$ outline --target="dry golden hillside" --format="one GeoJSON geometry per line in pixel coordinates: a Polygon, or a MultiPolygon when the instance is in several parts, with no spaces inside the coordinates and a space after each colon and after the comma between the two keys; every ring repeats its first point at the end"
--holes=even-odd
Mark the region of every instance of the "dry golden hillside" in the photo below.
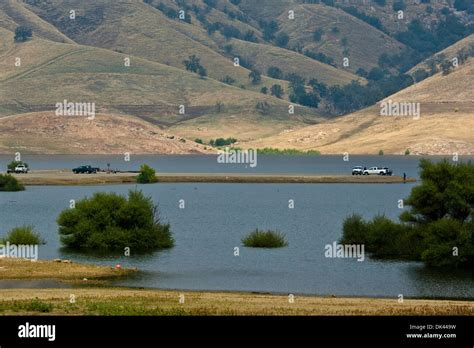
{"type": "Polygon", "coordinates": [[[56,116],[54,112],[39,112],[5,117],[0,120],[0,153],[11,153],[15,151],[21,151],[26,153],[49,154],[122,154],[126,152],[137,154],[189,154],[194,153],[198,154],[213,153],[210,149],[198,144],[167,133],[155,126],[134,117],[98,114],[92,119],[80,116],[56,116]]]}
{"type": "Polygon", "coordinates": [[[364,83],[365,79],[358,76],[352,73],[315,60],[293,51],[284,49],[270,45],[255,43],[239,40],[232,40],[231,44],[233,48],[232,52],[252,63],[262,73],[267,74],[268,68],[273,67],[277,67],[286,75],[291,73],[295,73],[305,77],[308,81],[311,79],[315,79],[328,85],[345,85],[350,83],[354,80],[364,83]]]}
{"type": "Polygon", "coordinates": [[[283,13],[278,19],[281,28],[280,32],[286,32],[290,37],[290,46],[299,46],[311,51],[322,53],[334,59],[334,63],[339,67],[354,72],[361,68],[368,71],[378,65],[378,58],[384,53],[392,54],[400,53],[404,45],[376,28],[356,18],[337,8],[316,4],[305,4],[294,7],[295,20],[288,19],[288,13],[283,13]],[[312,35],[318,29],[325,31],[320,42],[315,42],[312,35]],[[343,67],[343,58],[349,58],[349,66],[343,67]],[[333,28],[338,28],[338,33],[333,32],[333,28]]]}
{"type": "Polygon", "coordinates": [[[19,0],[2,0],[0,3],[0,26],[14,32],[16,27],[21,25],[30,27],[37,36],[54,41],[68,43],[73,43],[73,41],[48,22],[42,19],[30,10],[19,0]]]}
{"type": "Polygon", "coordinates": [[[457,53],[461,50],[468,50],[474,47],[474,33],[448,47],[416,65],[408,71],[412,74],[419,69],[423,69],[429,72],[430,68],[428,62],[432,60],[438,65],[444,60],[451,60],[456,57],[457,57],[457,53]]]}
{"type": "Polygon", "coordinates": [[[385,99],[387,101],[406,103],[411,102],[420,103],[420,117],[404,116],[380,116],[381,106],[379,105],[348,115],[293,131],[284,131],[278,135],[246,143],[244,147],[254,148],[260,147],[293,148],[303,150],[318,150],[325,154],[338,154],[346,152],[354,154],[377,154],[381,149],[386,154],[404,154],[407,149],[413,154],[451,154],[455,152],[466,155],[474,153],[474,97],[472,81],[474,80],[474,58],[447,76],[438,74],[385,99]]]}

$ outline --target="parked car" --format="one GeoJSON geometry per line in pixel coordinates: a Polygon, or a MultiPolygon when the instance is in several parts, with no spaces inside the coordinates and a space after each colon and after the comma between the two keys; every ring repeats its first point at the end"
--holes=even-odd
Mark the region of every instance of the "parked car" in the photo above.
{"type": "Polygon", "coordinates": [[[364,169],[363,174],[364,175],[387,175],[388,171],[388,168],[376,167],[371,167],[367,169],[364,169]]]}
{"type": "Polygon", "coordinates": [[[94,174],[101,170],[100,169],[100,168],[93,167],[89,165],[84,165],[86,166],[82,166],[72,169],[72,172],[75,174],[83,174],[85,173],[90,174],[94,174]]]}
{"type": "Polygon", "coordinates": [[[8,168],[7,173],[16,173],[18,174],[23,173],[25,174],[29,172],[29,168],[26,165],[22,164],[18,164],[13,170],[8,168]]]}
{"type": "Polygon", "coordinates": [[[383,169],[387,170],[386,171],[385,175],[392,176],[393,172],[392,170],[387,167],[383,167],[383,169]]]}
{"type": "Polygon", "coordinates": [[[362,175],[364,170],[365,169],[361,166],[356,166],[352,168],[352,175],[362,175]]]}

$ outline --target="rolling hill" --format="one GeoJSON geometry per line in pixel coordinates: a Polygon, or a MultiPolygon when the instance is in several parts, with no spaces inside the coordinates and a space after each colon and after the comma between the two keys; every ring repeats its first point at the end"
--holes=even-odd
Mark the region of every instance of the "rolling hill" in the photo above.
{"type": "MultiPolygon", "coordinates": [[[[374,153],[381,149],[388,153],[402,153],[408,148],[415,153],[453,150],[468,151],[470,144],[463,129],[456,134],[456,125],[444,125],[451,118],[469,124],[472,100],[471,86],[463,76],[472,76],[471,62],[461,66],[448,76],[436,75],[389,97],[395,100],[421,102],[424,115],[414,124],[405,118],[380,119],[377,106],[331,120],[329,116],[374,103],[377,87],[385,96],[407,85],[397,74],[405,71],[389,60],[389,56],[413,51],[413,39],[408,40],[411,50],[395,39],[397,33],[406,29],[406,25],[393,26],[393,0],[376,1],[335,0],[332,6],[329,1],[279,0],[192,0],[103,0],[91,1],[69,0],[4,0],[0,4],[0,120],[24,126],[21,120],[30,120],[32,124],[25,142],[33,151],[68,151],[57,143],[48,142],[43,123],[51,125],[48,118],[57,103],[62,101],[95,103],[98,114],[114,119],[106,124],[124,129],[130,116],[137,117],[133,122],[145,122],[150,129],[165,129],[176,136],[207,141],[220,137],[236,137],[242,146],[313,148],[330,153],[352,146],[354,152],[374,153]],[[198,56],[207,73],[203,76],[187,71],[184,62],[192,55],[198,56]],[[32,27],[33,37],[25,42],[13,42],[14,32],[18,26],[32,27]],[[379,66],[379,58],[383,53],[391,65],[389,69],[366,75],[370,70],[379,66]],[[324,85],[298,86],[298,77],[288,78],[294,73],[308,81],[315,78],[324,85]],[[280,85],[284,92],[281,99],[269,95],[271,85],[280,85]],[[363,14],[379,19],[385,27],[377,29],[363,14]],[[252,81],[250,73],[255,70],[262,73],[261,79],[252,81]],[[178,10],[186,11],[185,21],[177,17],[178,10]],[[268,73],[270,67],[279,68],[280,74],[268,73]],[[233,66],[235,57],[241,58],[241,66],[233,66]],[[295,19],[288,18],[288,10],[294,11],[295,19]],[[42,132],[34,136],[35,123],[42,132]],[[343,66],[343,58],[349,58],[349,66],[343,66]],[[289,112],[290,103],[296,108],[294,113],[289,112]],[[384,140],[398,136],[402,141],[384,140]],[[70,18],[70,10],[75,10],[75,18],[70,18]],[[355,79],[363,85],[352,84],[355,79]],[[415,143],[417,133],[421,140],[415,143]],[[123,123],[116,120],[124,116],[123,123]]],[[[426,3],[416,7],[417,0],[406,0],[406,22],[419,17],[427,28],[437,23],[448,10],[466,22],[466,13],[457,11],[444,0],[431,5],[431,13],[426,3]]],[[[441,51],[435,58],[450,57],[460,49],[472,46],[472,35],[441,51]]],[[[439,48],[464,36],[454,19],[455,35],[444,41],[436,42],[439,48]]],[[[0,148],[8,151],[21,145],[4,136],[0,142],[0,148]]],[[[56,137],[65,143],[79,134],[58,130],[56,137]]],[[[428,60],[412,68],[410,72],[430,64],[428,60]]],[[[108,141],[96,151],[107,151],[108,141]]],[[[55,120],[68,127],[62,120],[55,120]]]]}
{"type": "Polygon", "coordinates": [[[284,75],[295,73],[299,75],[304,76],[309,80],[313,78],[330,86],[335,85],[345,85],[350,83],[354,80],[364,83],[365,79],[358,76],[348,71],[342,70],[307,57],[296,52],[269,45],[238,40],[231,40],[232,52],[252,63],[260,72],[267,73],[268,68],[272,67],[276,67],[280,69],[284,75]]]}
{"type": "Polygon", "coordinates": [[[474,154],[474,138],[471,133],[474,128],[474,102],[472,84],[474,76],[474,58],[445,77],[440,73],[395,94],[383,100],[404,103],[420,103],[420,117],[394,116],[380,116],[381,106],[379,105],[351,114],[301,129],[283,132],[278,135],[247,143],[242,146],[249,148],[265,147],[292,148],[303,150],[318,150],[325,154],[340,154],[347,152],[354,154],[377,154],[381,149],[387,154],[404,154],[407,149],[413,154],[452,154],[456,152],[460,154],[474,154]]]}
{"type": "Polygon", "coordinates": [[[424,60],[410,69],[408,73],[412,74],[419,69],[422,69],[426,71],[430,71],[430,66],[429,62],[432,61],[439,67],[439,64],[444,60],[451,60],[456,57],[459,51],[464,50],[474,50],[474,34],[472,34],[448,47],[432,56],[424,60]]]}
{"type": "Polygon", "coordinates": [[[13,32],[0,28],[2,65],[0,80],[0,114],[7,115],[40,111],[54,110],[56,103],[66,100],[73,102],[95,102],[98,112],[129,115],[135,115],[151,123],[165,127],[173,126],[176,133],[183,129],[183,134],[206,138],[215,138],[226,135],[249,140],[254,135],[269,135],[274,134],[289,126],[300,127],[314,122],[317,118],[315,110],[296,106],[296,116],[288,114],[288,102],[274,97],[227,85],[212,79],[204,79],[194,74],[169,66],[107,50],[88,46],[63,44],[37,38],[18,44],[13,42],[13,32]],[[13,65],[15,57],[25,57],[20,68],[13,65]],[[132,58],[130,68],[123,65],[126,57],[132,58]],[[185,106],[184,114],[179,113],[180,104],[185,106]],[[223,125],[231,129],[230,134],[222,129],[223,125]],[[206,129],[206,134],[202,134],[200,130],[203,124],[206,129]],[[241,131],[252,125],[251,131],[241,131]]]}
{"type": "Polygon", "coordinates": [[[0,3],[0,26],[13,32],[19,25],[27,26],[31,28],[37,36],[57,42],[73,43],[73,41],[48,22],[43,20],[30,10],[19,0],[2,0],[0,3]]]}
{"type": "MultiPolygon", "coordinates": [[[[113,3],[108,0],[100,0],[93,3],[74,0],[63,1],[55,0],[47,3],[40,3],[35,6],[29,6],[40,16],[53,24],[64,33],[78,43],[107,49],[144,58],[148,60],[184,69],[183,61],[193,54],[199,57],[203,66],[207,69],[208,76],[216,80],[221,80],[228,76],[235,80],[235,85],[244,86],[248,89],[260,90],[261,86],[253,86],[248,76],[250,71],[242,66],[235,67],[231,57],[225,57],[218,49],[217,45],[200,26],[193,25],[166,17],[162,12],[147,4],[134,0],[127,0],[113,3]],[[78,16],[74,22],[66,15],[72,7],[77,9],[78,16]]],[[[263,83],[268,87],[280,81],[264,78],[263,83]]]]}
{"type": "Polygon", "coordinates": [[[367,71],[378,65],[378,59],[383,53],[396,54],[402,51],[404,45],[370,25],[356,18],[337,8],[316,4],[294,6],[295,20],[288,19],[288,14],[284,13],[278,17],[281,32],[288,34],[290,38],[289,45],[293,47],[297,46],[315,52],[322,53],[334,59],[336,66],[354,72],[361,68],[367,71]],[[321,41],[315,41],[313,35],[316,30],[323,30],[321,41]],[[349,66],[343,67],[343,58],[349,58],[349,66]]]}
{"type": "Polygon", "coordinates": [[[24,153],[41,154],[122,154],[126,153],[137,154],[207,154],[215,152],[201,145],[169,134],[143,120],[128,116],[107,115],[99,114],[92,120],[83,117],[65,116],[57,116],[52,112],[39,112],[10,116],[2,118],[0,124],[0,153],[12,153],[12,151],[20,151],[24,153]]]}

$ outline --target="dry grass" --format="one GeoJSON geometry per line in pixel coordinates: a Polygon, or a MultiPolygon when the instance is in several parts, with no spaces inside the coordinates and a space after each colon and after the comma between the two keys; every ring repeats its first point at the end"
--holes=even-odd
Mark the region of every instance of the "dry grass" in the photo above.
{"type": "Polygon", "coordinates": [[[315,125],[291,131],[283,131],[278,135],[253,141],[239,145],[248,148],[262,148],[266,147],[285,148],[292,148],[300,150],[317,150],[324,154],[339,154],[344,152],[376,155],[380,149],[387,154],[404,154],[407,148],[411,154],[451,154],[455,152],[462,155],[474,154],[474,139],[471,132],[474,127],[474,100],[472,96],[472,80],[474,76],[474,60],[472,59],[448,75],[438,74],[384,99],[396,102],[411,102],[420,103],[420,118],[407,117],[381,116],[379,105],[315,125]]]}
{"type": "Polygon", "coordinates": [[[242,293],[202,292],[118,289],[91,288],[89,289],[28,289],[0,290],[0,314],[9,315],[18,315],[39,314],[33,311],[28,311],[28,305],[33,299],[36,303],[49,304],[52,309],[48,314],[53,315],[318,315],[337,316],[344,315],[348,316],[357,315],[415,315],[419,316],[440,315],[474,315],[474,302],[470,301],[414,300],[407,299],[401,304],[397,299],[347,298],[295,296],[294,303],[289,303],[288,296],[269,295],[242,293]],[[76,304],[69,303],[71,293],[76,297],[76,304]],[[179,304],[180,295],[184,295],[185,303],[179,304]]]}
{"type": "MultiPolygon", "coordinates": [[[[445,55],[445,59],[450,60],[457,56],[457,52],[462,49],[469,49],[474,43],[474,34],[472,34],[437,53],[433,56],[445,55]]],[[[419,69],[423,69],[429,72],[429,68],[426,62],[433,57],[432,56],[421,62],[409,70],[410,75],[419,69]]]]}
{"type": "Polygon", "coordinates": [[[395,54],[401,51],[404,45],[370,25],[354,17],[339,9],[319,4],[305,4],[291,7],[295,12],[296,20],[288,20],[288,13],[284,12],[279,18],[280,28],[290,36],[290,45],[301,43],[308,49],[326,54],[327,56],[332,57],[339,68],[355,72],[359,68],[363,68],[367,71],[378,65],[378,58],[382,53],[395,54]],[[324,39],[319,42],[313,41],[313,34],[317,27],[325,31],[324,39]],[[347,37],[349,54],[343,54],[344,46],[342,42],[343,37],[347,37]],[[349,67],[343,68],[343,57],[350,58],[349,67]],[[341,31],[337,34],[330,32],[335,25],[341,31]]]}
{"type": "Polygon", "coordinates": [[[49,261],[35,261],[12,258],[0,258],[0,279],[44,279],[67,280],[80,281],[84,278],[93,279],[110,279],[124,276],[132,274],[137,270],[127,269],[116,269],[112,267],[91,265],[49,261]]]}
{"type": "Polygon", "coordinates": [[[295,73],[306,78],[307,81],[313,78],[328,85],[345,85],[350,83],[354,80],[364,83],[365,79],[358,76],[347,71],[333,67],[310,58],[296,52],[265,44],[261,44],[238,40],[232,40],[233,52],[237,53],[240,57],[244,57],[248,61],[253,62],[256,68],[266,75],[269,67],[278,67],[286,75],[291,73],[295,73]]]}
{"type": "Polygon", "coordinates": [[[64,116],[57,116],[52,112],[41,112],[21,115],[8,116],[1,119],[0,128],[0,153],[10,153],[15,150],[28,153],[51,154],[122,154],[127,152],[137,154],[207,154],[214,152],[193,141],[189,141],[165,132],[149,123],[131,116],[97,115],[92,121],[86,117],[64,116]]]}
{"type": "MultiPolygon", "coordinates": [[[[237,68],[233,66],[231,59],[225,57],[220,53],[216,43],[209,37],[204,29],[198,25],[195,19],[192,25],[167,18],[162,12],[140,1],[128,0],[118,2],[107,0],[103,0],[92,2],[75,2],[75,8],[78,14],[88,13],[89,18],[94,13],[104,12],[104,19],[97,18],[96,30],[89,32],[79,31],[68,25],[64,25],[67,21],[60,21],[69,11],[68,3],[58,0],[54,0],[47,4],[41,4],[37,7],[31,7],[34,11],[52,22],[57,24],[62,31],[75,41],[83,44],[115,50],[152,61],[184,69],[182,61],[192,54],[199,56],[210,77],[216,80],[220,80],[228,75],[237,80],[236,85],[244,85],[249,89],[257,90],[250,82],[248,77],[249,71],[241,67],[237,68]]],[[[266,79],[269,85],[276,82],[276,80],[266,79]]]]}
{"type": "Polygon", "coordinates": [[[52,25],[39,17],[31,11],[19,0],[2,0],[0,3],[0,26],[1,26],[13,32],[17,27],[21,25],[30,27],[33,31],[35,35],[54,41],[59,42],[73,43],[74,42],[52,25]]]}

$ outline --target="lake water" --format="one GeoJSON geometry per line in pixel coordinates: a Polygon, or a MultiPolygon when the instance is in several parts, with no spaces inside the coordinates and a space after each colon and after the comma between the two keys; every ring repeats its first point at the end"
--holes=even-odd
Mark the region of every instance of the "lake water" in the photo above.
{"type": "MultiPolygon", "coordinates": [[[[421,156],[349,156],[348,161],[344,161],[343,156],[280,156],[258,155],[257,167],[253,168],[249,166],[237,164],[218,164],[215,156],[210,155],[166,156],[136,155],[131,154],[129,162],[124,160],[124,156],[104,155],[83,156],[73,155],[22,155],[22,160],[28,163],[31,169],[71,169],[78,166],[87,164],[105,169],[109,163],[111,168],[125,171],[138,170],[141,164],[148,164],[159,172],[166,173],[224,173],[228,172],[241,173],[279,173],[350,174],[352,166],[387,166],[393,170],[395,175],[401,175],[405,172],[409,176],[414,177],[418,175],[418,166],[421,156]]],[[[0,155],[0,171],[6,170],[7,164],[14,159],[13,155],[0,155]]],[[[460,160],[473,160],[474,156],[460,156],[460,160]]],[[[429,158],[436,161],[443,159],[443,156],[430,156],[429,158]]]]}
{"type": "MultiPolygon", "coordinates": [[[[471,272],[444,272],[427,269],[421,263],[372,260],[368,256],[362,263],[352,259],[325,258],[323,247],[341,239],[343,218],[355,212],[369,219],[379,213],[395,219],[401,212],[397,205],[399,200],[408,196],[413,184],[154,184],[138,186],[159,205],[162,219],[170,223],[176,243],[175,248],[146,255],[127,257],[118,255],[94,256],[61,251],[55,219],[63,209],[67,208],[71,199],[77,200],[99,191],[126,193],[137,185],[27,187],[25,192],[0,194],[0,234],[20,224],[32,224],[48,243],[38,250],[42,259],[66,258],[81,262],[137,267],[143,271],[140,275],[118,282],[123,285],[173,289],[234,290],[302,294],[350,296],[379,296],[396,298],[400,293],[405,296],[474,298],[474,278],[471,272]],[[262,229],[277,229],[285,233],[289,242],[289,247],[273,250],[242,247],[241,237],[258,227],[262,229]],[[294,200],[294,209],[287,208],[289,199],[294,200]],[[234,256],[234,247],[240,247],[240,256],[234,256]],[[180,210],[178,201],[185,200],[185,208],[180,210]]],[[[378,157],[359,158],[358,162],[347,164],[339,157],[275,157],[262,159],[257,170],[265,172],[294,172],[341,173],[353,165],[377,165],[382,160],[378,157]]],[[[214,164],[215,158],[187,156],[173,161],[173,157],[143,158],[136,162],[152,163],[159,171],[217,172],[247,170],[246,168],[214,164]]],[[[83,163],[85,159],[74,157],[46,157],[44,163],[36,158],[25,159],[37,168],[65,168],[83,163]]],[[[415,176],[418,158],[384,156],[382,164],[415,176]]]]}

